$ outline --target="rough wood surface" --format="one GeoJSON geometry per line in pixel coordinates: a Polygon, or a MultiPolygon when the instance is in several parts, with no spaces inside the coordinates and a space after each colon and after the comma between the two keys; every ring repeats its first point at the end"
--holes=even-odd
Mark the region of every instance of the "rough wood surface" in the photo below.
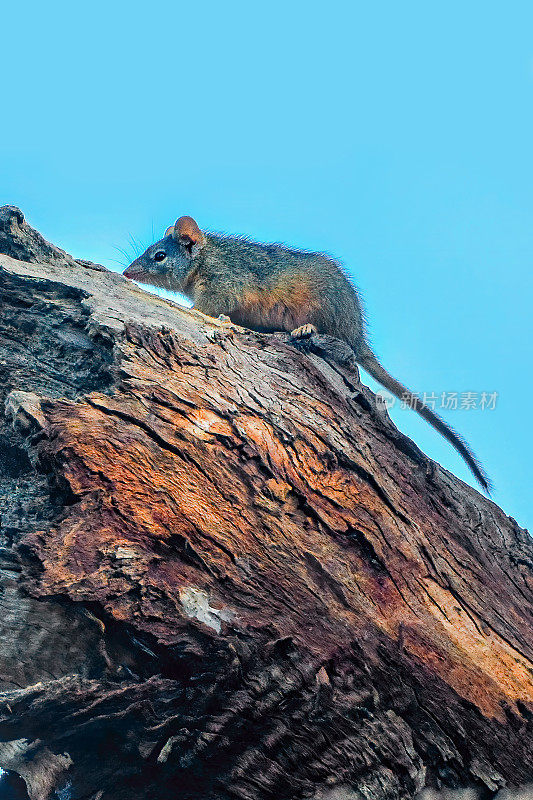
{"type": "Polygon", "coordinates": [[[284,335],[260,335],[212,320],[147,294],[99,266],[76,260],[43,241],[14,208],[0,210],[0,298],[0,638],[0,766],[23,776],[31,798],[250,800],[299,798],[388,800],[412,798],[425,786],[477,786],[490,796],[501,787],[533,780],[532,540],[497,506],[429,460],[396,429],[359,379],[350,355],[340,343],[321,336],[306,348],[295,348],[284,335]]]}

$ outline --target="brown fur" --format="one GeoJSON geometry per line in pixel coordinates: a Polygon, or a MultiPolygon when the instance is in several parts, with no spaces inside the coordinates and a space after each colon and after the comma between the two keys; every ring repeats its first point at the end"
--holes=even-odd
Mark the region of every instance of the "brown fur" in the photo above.
{"type": "Polygon", "coordinates": [[[245,326],[262,330],[293,330],[305,324],[320,307],[320,302],[305,276],[292,275],[282,277],[274,286],[267,288],[259,287],[245,291],[238,309],[233,315],[234,321],[245,326]]]}

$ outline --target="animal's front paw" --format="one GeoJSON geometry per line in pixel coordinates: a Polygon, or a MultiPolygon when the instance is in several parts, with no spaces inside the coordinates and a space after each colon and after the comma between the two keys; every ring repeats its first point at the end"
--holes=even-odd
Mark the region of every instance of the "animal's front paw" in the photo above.
{"type": "Polygon", "coordinates": [[[309,338],[314,335],[318,333],[317,329],[313,324],[307,323],[295,329],[291,332],[291,338],[296,339],[302,339],[309,338]]]}
{"type": "Polygon", "coordinates": [[[231,320],[229,316],[222,314],[220,314],[217,319],[219,321],[225,323],[231,323],[231,320]]]}

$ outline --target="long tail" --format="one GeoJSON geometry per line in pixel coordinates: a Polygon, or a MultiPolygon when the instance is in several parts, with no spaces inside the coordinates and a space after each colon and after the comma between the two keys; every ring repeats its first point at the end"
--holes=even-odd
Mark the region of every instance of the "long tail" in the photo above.
{"type": "Polygon", "coordinates": [[[406,402],[413,408],[447,440],[457,451],[461,455],[480,484],[488,494],[491,490],[491,483],[483,468],[463,438],[457,433],[441,418],[422,402],[414,394],[395,379],[383,368],[372,352],[369,350],[357,359],[363,368],[382,385],[391,392],[399,399],[406,402]]]}

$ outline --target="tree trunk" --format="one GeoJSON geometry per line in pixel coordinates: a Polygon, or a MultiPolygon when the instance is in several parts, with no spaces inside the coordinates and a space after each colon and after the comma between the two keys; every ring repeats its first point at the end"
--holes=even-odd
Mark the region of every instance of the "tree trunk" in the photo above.
{"type": "Polygon", "coordinates": [[[326,336],[295,348],[284,334],[262,335],[219,322],[150,295],[100,266],[76,260],[49,244],[28,226],[19,210],[4,206],[0,216],[0,330],[0,485],[1,541],[0,766],[23,777],[31,800],[56,797],[101,800],[257,800],[298,798],[388,800],[412,798],[425,786],[477,787],[489,796],[505,784],[522,785],[533,779],[533,724],[532,541],[498,506],[426,458],[394,425],[359,378],[348,348],[326,336]]]}

